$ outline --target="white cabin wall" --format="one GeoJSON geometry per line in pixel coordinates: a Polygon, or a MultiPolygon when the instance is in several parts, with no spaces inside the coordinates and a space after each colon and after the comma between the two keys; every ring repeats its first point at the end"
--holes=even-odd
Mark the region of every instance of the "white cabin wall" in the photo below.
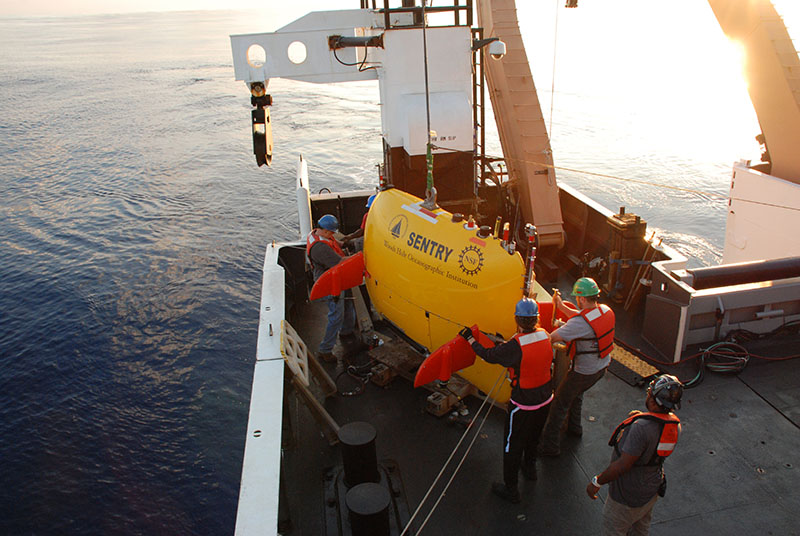
{"type": "MultiPolygon", "coordinates": [[[[382,126],[386,142],[393,147],[404,146],[410,155],[426,154],[425,78],[422,30],[418,29],[387,30],[384,37],[385,51],[382,58],[383,67],[381,71],[382,126]]],[[[473,151],[471,68],[470,54],[465,54],[471,47],[470,29],[466,27],[427,28],[428,69],[431,109],[431,127],[441,139],[433,140],[434,144],[461,151],[473,151]]]]}
{"type": "Polygon", "coordinates": [[[748,168],[743,163],[734,165],[734,174],[730,191],[730,204],[728,209],[723,259],[725,264],[766,259],[800,256],[800,185],[789,182],[748,168]]]}

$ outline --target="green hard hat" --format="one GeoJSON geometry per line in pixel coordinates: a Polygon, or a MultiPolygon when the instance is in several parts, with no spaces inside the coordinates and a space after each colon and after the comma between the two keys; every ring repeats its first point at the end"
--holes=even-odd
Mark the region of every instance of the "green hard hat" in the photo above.
{"type": "Polygon", "coordinates": [[[584,277],[577,280],[573,286],[572,295],[575,296],[590,297],[599,295],[600,290],[596,282],[591,278],[584,277]]]}

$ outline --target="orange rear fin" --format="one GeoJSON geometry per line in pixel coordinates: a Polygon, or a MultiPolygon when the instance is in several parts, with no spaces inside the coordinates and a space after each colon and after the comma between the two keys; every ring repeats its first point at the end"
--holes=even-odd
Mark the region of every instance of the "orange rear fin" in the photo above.
{"type": "Polygon", "coordinates": [[[324,272],[315,283],[311,291],[310,300],[314,300],[328,296],[337,296],[343,291],[358,286],[363,282],[364,272],[364,267],[363,252],[345,258],[336,265],[324,272]]]}
{"type": "MultiPolygon", "coordinates": [[[[468,342],[462,336],[458,335],[443,345],[428,356],[418,369],[415,378],[414,387],[418,387],[436,380],[447,381],[453,373],[468,367],[475,363],[476,356],[468,342]]],[[[485,347],[493,347],[494,343],[474,325],[471,329],[474,337],[477,333],[476,339],[485,347]]]]}

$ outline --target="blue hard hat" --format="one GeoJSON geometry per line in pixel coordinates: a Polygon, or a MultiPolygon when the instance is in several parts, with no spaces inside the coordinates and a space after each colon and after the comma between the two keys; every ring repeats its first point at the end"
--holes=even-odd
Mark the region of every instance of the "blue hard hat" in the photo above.
{"type": "Polygon", "coordinates": [[[515,316],[522,317],[538,317],[538,306],[536,302],[529,298],[525,297],[517,302],[515,310],[515,316]]]}
{"type": "Polygon", "coordinates": [[[368,199],[366,204],[366,208],[370,208],[377,194],[372,194],[368,199]]]}
{"type": "Polygon", "coordinates": [[[330,231],[337,231],[339,227],[338,221],[336,217],[330,214],[326,214],[319,219],[318,224],[320,228],[330,231]]]}

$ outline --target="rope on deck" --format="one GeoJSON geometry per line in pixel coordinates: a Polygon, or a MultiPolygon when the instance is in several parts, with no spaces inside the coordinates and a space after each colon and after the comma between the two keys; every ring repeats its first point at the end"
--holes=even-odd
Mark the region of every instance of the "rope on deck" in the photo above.
{"type": "Polygon", "coordinates": [[[494,400],[491,396],[500,384],[501,380],[505,379],[506,375],[500,375],[491,390],[487,394],[478,410],[459,440],[438,474],[406,525],[403,530],[400,536],[404,536],[409,530],[413,521],[420,511],[453,458],[464,440],[471,430],[474,424],[487,402],[492,400],[482,419],[480,425],[475,433],[466,450],[440,494],[425,518],[416,534],[420,534],[422,530],[445,495],[450,485],[463,464],[473,445],[480,433],[491,410],[494,406],[494,400]]]}

